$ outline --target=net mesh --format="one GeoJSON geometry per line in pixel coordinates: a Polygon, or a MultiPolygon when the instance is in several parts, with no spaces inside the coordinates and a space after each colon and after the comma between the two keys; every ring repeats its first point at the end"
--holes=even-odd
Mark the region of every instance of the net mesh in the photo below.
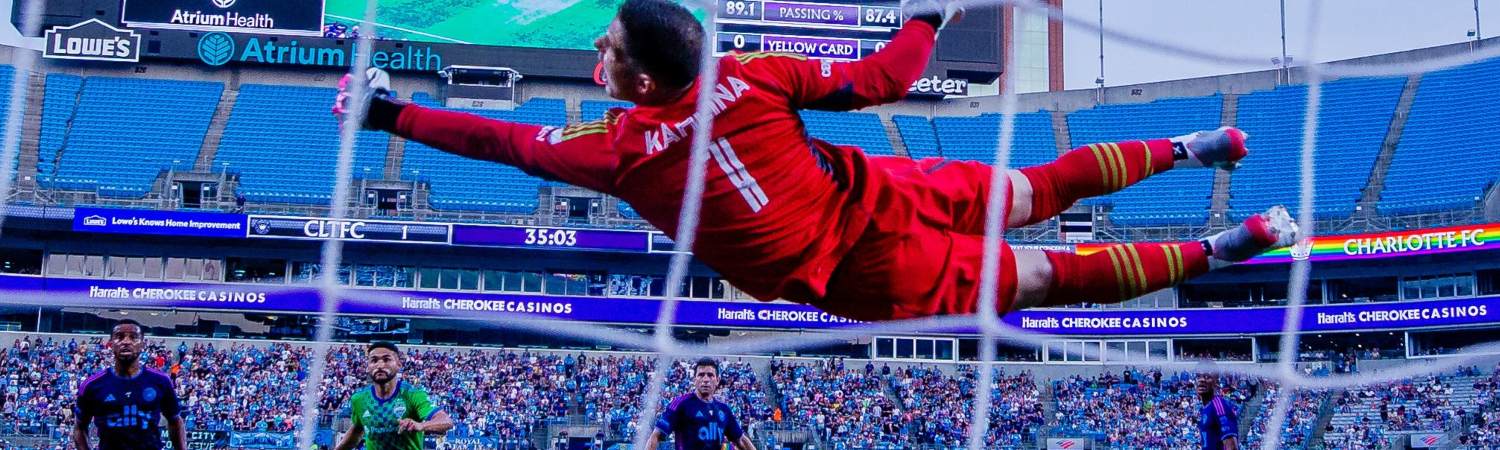
{"type": "MultiPolygon", "coordinates": [[[[807,335],[729,339],[707,344],[680,342],[671,337],[676,307],[696,233],[707,166],[712,120],[710,95],[700,91],[688,180],[675,243],[676,251],[669,263],[666,294],[651,338],[598,325],[576,324],[557,328],[553,319],[519,313],[499,313],[485,318],[451,317],[454,321],[473,321],[535,333],[590,340],[630,348],[650,348],[657,361],[640,404],[634,445],[639,449],[650,434],[671,361],[690,355],[752,354],[812,348],[880,334],[909,334],[967,326],[981,330],[979,373],[967,444],[970,449],[984,448],[990,415],[993,372],[1000,344],[1041,350],[1050,337],[1004,324],[995,313],[997,275],[1001,269],[997,250],[1005,232],[1002,200],[1008,197],[1005,176],[1013,139],[1018,97],[1008,84],[1000,92],[999,136],[993,165],[995,169],[988,209],[979,314],[863,324],[807,335]]],[[[1288,289],[1289,295],[1277,364],[1273,367],[1253,365],[1227,365],[1201,370],[1273,381],[1280,386],[1261,449],[1279,448],[1284,421],[1296,392],[1339,389],[1385,383],[1454,370],[1500,351],[1500,342],[1485,342],[1460,349],[1452,357],[1418,363],[1410,362],[1376,372],[1311,376],[1296,371],[1299,330],[1312,264],[1305,259],[1292,264],[1288,289]]],[[[1483,47],[1467,53],[1385,64],[1324,64],[1313,58],[1321,2],[1307,2],[1304,58],[1312,63],[1302,66],[1308,97],[1300,156],[1299,224],[1305,240],[1313,236],[1314,154],[1322,82],[1338,78],[1411,75],[1468,64],[1500,56],[1500,47],[1483,47]]],[[[973,0],[960,2],[969,7],[1000,5],[1013,7],[1017,13],[1036,14],[1108,37],[1114,41],[1200,62],[1235,65],[1262,65],[1262,57],[1217,54],[1098,26],[1094,22],[1065,14],[1061,9],[1028,0],[973,0]]],[[[336,270],[323,270],[319,285],[321,312],[312,348],[314,353],[302,397],[302,418],[318,418],[324,370],[335,316],[344,293],[336,270]]],[[[0,159],[16,160],[29,78],[37,74],[38,49],[17,48],[13,62],[15,70],[0,159]]],[[[356,131],[364,113],[356,101],[356,110],[347,115],[341,129],[336,185],[331,198],[331,218],[346,216],[356,131]]],[[[1192,370],[1183,364],[1148,360],[1147,355],[1103,348],[1103,356],[1120,364],[1146,368],[1192,370]]],[[[23,0],[19,17],[24,35],[36,36],[45,0],[23,0]]],[[[718,1],[692,1],[692,6],[702,9],[706,36],[715,35],[718,1]]],[[[322,248],[322,267],[338,267],[344,250],[340,240],[326,240],[322,248]]],[[[370,65],[371,34],[363,35],[351,74],[359,77],[370,65]]],[[[715,78],[714,39],[704,39],[702,77],[715,78]]],[[[302,420],[298,432],[298,448],[311,448],[318,420],[302,420]]],[[[0,192],[10,192],[14,185],[16,166],[0,163],[0,192]]],[[[366,0],[362,29],[374,30],[377,1],[366,0]]],[[[364,95],[362,83],[351,83],[354,98],[364,95]]],[[[363,297],[393,296],[398,294],[361,291],[363,297]]],[[[1004,72],[1009,73],[1012,62],[1010,52],[1005,52],[1004,72]]],[[[0,210],[4,210],[8,197],[0,197],[0,210]]],[[[702,83],[704,92],[714,84],[702,83]]]]}

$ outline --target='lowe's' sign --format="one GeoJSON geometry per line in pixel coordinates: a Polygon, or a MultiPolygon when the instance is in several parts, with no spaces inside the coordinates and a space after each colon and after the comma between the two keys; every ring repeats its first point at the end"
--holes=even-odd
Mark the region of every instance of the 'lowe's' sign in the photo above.
{"type": "MultiPolygon", "coordinates": [[[[320,38],[274,40],[261,36],[245,36],[237,37],[221,32],[202,34],[197,44],[197,57],[204,63],[211,66],[222,66],[229,63],[310,66],[353,66],[357,44],[353,42],[343,45],[338,44],[339,40],[320,38]]],[[[375,67],[396,71],[438,71],[443,67],[442,58],[431,46],[377,41],[370,62],[375,67]]]]}

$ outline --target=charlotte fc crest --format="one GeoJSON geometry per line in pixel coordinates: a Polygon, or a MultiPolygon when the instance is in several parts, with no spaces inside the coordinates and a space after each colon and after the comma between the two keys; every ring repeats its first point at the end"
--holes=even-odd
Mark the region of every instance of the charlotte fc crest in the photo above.
{"type": "Polygon", "coordinates": [[[1309,259],[1313,248],[1313,238],[1304,238],[1292,246],[1290,250],[1291,257],[1295,261],[1303,261],[1309,259]]]}

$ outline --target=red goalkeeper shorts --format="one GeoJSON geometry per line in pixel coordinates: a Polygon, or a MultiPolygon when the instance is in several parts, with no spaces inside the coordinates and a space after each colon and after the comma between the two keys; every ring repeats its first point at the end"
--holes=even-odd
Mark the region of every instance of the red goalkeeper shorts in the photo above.
{"type": "MultiPolygon", "coordinates": [[[[827,312],[862,321],[898,320],[938,315],[971,314],[977,311],[987,204],[993,170],[987,164],[931,158],[918,161],[899,157],[871,157],[872,166],[881,173],[871,175],[869,182],[880,183],[874,191],[880,196],[871,225],[837,266],[828,286],[828,295],[811,304],[827,312]]],[[[1000,263],[997,308],[999,314],[1008,312],[1017,288],[1014,252],[1002,242],[999,249],[1000,263]]]]}

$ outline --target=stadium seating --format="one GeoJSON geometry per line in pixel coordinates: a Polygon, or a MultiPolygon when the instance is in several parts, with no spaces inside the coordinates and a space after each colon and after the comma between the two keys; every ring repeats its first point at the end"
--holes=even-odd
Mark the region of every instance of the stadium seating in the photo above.
{"type": "MultiPolygon", "coordinates": [[[[531,176],[512,166],[470,159],[444,152],[416,142],[407,142],[401,173],[403,179],[419,179],[431,184],[430,202],[435,209],[527,214],[534,212],[538,205],[538,189],[542,183],[541,179],[531,176]]],[[[513,110],[460,110],[485,117],[535,125],[566,126],[566,103],[560,99],[533,98],[513,110]]],[[[413,102],[430,106],[439,106],[433,98],[423,93],[413,95],[413,102]]]]}
{"type": "MultiPolygon", "coordinates": [[[[15,70],[13,66],[7,65],[0,65],[0,85],[6,86],[10,86],[15,77],[15,70]]],[[[0,92],[0,107],[7,111],[10,105],[10,93],[7,88],[4,92],[0,92]]],[[[0,130],[2,130],[7,121],[8,117],[0,117],[0,130]]],[[[19,169],[19,154],[17,159],[11,162],[13,169],[19,169]]],[[[27,113],[36,113],[33,111],[22,111],[23,115],[27,113]]]]}
{"type": "Polygon", "coordinates": [[[1500,159],[1486,156],[1486,149],[1500,148],[1500,136],[1492,132],[1500,123],[1500,92],[1495,91],[1493,80],[1500,76],[1500,59],[1493,59],[1465,66],[1423,74],[1401,138],[1387,175],[1379,206],[1382,213],[1416,213],[1473,206],[1485,187],[1495,182],[1500,171],[1500,159]]]}
{"type": "MultiPolygon", "coordinates": [[[[1087,436],[1099,440],[1106,448],[1127,449],[1189,448],[1200,440],[1195,424],[1201,403],[1196,394],[1193,373],[1157,376],[1159,372],[1150,373],[1129,369],[1123,374],[1106,373],[1096,377],[1075,376],[1053,381],[1053,391],[1057,402],[1058,432],[1073,436],[1087,436]]],[[[1236,395],[1229,398],[1231,404],[1243,405],[1249,382],[1233,380],[1226,385],[1235,386],[1236,395]]]]}
{"type": "MultiPolygon", "coordinates": [[[[334,186],[339,154],[339,131],[337,122],[329,112],[330,102],[337,92],[333,88],[247,84],[241,86],[214,160],[214,170],[226,168],[239,176],[238,193],[249,201],[321,205],[329,203],[334,186]]],[[[362,131],[357,134],[351,176],[356,179],[368,176],[379,180],[384,174],[386,150],[390,139],[386,133],[362,131]]]]}
{"type": "Polygon", "coordinates": [[[151,79],[98,77],[82,78],[66,75],[50,75],[44,99],[44,115],[39,169],[47,186],[73,190],[95,190],[104,197],[139,198],[149,192],[159,172],[166,169],[191,170],[223,89],[222,83],[151,79]]]}
{"type": "Polygon", "coordinates": [[[57,169],[56,156],[63,144],[68,124],[77,105],[77,97],[82,85],[82,77],[64,74],[55,73],[47,75],[43,101],[43,114],[39,142],[38,181],[44,186],[72,190],[90,189],[85,182],[74,183],[57,179],[54,175],[57,169]]]}
{"type": "Polygon", "coordinates": [[[602,119],[605,113],[612,108],[629,108],[634,105],[628,102],[608,100],[584,100],[580,102],[581,118],[584,122],[602,119]]]}
{"type": "MultiPolygon", "coordinates": [[[[1389,129],[1390,122],[1406,78],[1338,79],[1322,86],[1315,157],[1315,214],[1321,217],[1347,217],[1353,213],[1389,129]]],[[[1252,93],[1239,98],[1237,125],[1251,135],[1251,154],[1242,167],[1233,173],[1230,204],[1232,218],[1241,219],[1278,204],[1291,206],[1297,203],[1300,193],[1299,171],[1307,97],[1307,85],[1295,85],[1252,93]]]]}
{"type": "MultiPolygon", "coordinates": [[[[879,367],[867,361],[846,369],[843,360],[772,360],[766,385],[749,361],[721,361],[721,400],[729,404],[748,431],[774,425],[779,429],[811,431],[829,448],[959,448],[967,435],[976,377],[973,365],[879,367]]],[[[404,379],[419,385],[453,417],[456,427],[448,436],[496,438],[504,442],[528,441],[554,420],[604,426],[608,440],[631,440],[648,378],[656,362],[648,355],[628,353],[566,354],[450,347],[405,347],[404,379]]],[[[1193,374],[1129,370],[1051,380],[1053,403],[1044,400],[1032,373],[998,371],[993,379],[987,448],[1033,448],[1037,431],[1050,419],[1055,423],[1048,436],[1094,438],[1098,449],[1192,448],[1201,439],[1196,424],[1199,407],[1193,374]]],[[[1279,448],[1384,449],[1386,440],[1407,432],[1455,430],[1464,425],[1460,449],[1492,448],[1500,439],[1500,398],[1495,397],[1500,377],[1491,367],[1329,393],[1299,393],[1294,396],[1279,448]],[[1324,442],[1312,442],[1325,398],[1334,410],[1324,442]]],[[[153,339],[142,355],[142,363],[174,376],[189,430],[291,432],[300,424],[299,401],[312,350],[298,343],[153,339]]],[[[108,353],[99,337],[22,335],[0,345],[0,365],[37,368],[0,378],[5,405],[0,411],[0,436],[11,434],[62,436],[71,428],[72,394],[85,377],[108,366],[108,353]]],[[[331,348],[319,407],[327,418],[348,416],[348,397],[368,385],[361,345],[337,345],[331,348]]],[[[1258,381],[1231,378],[1223,384],[1227,399],[1240,410],[1259,407],[1245,432],[1243,448],[1255,448],[1263,438],[1278,387],[1268,381],[1263,403],[1251,405],[1258,381]]],[[[692,362],[678,359],[669,367],[661,407],[690,389],[692,362]]]]}
{"type": "MultiPolygon", "coordinates": [[[[633,439],[643,397],[647,378],[655,366],[654,361],[639,357],[605,356],[591,359],[580,365],[576,378],[583,393],[581,398],[584,417],[590,422],[604,422],[611,438],[633,439]]],[[[718,398],[729,405],[732,411],[741,422],[742,429],[748,429],[770,418],[770,409],[765,390],[752,367],[747,363],[739,361],[721,361],[720,378],[723,385],[718,398]]],[[[673,362],[667,373],[666,387],[658,404],[658,411],[664,410],[673,399],[692,391],[692,361],[679,360],[673,362]]]]}
{"type": "MultiPolygon", "coordinates": [[[[1292,402],[1285,419],[1280,438],[1281,449],[1303,449],[1308,448],[1314,427],[1319,416],[1321,404],[1325,396],[1320,394],[1315,395],[1300,391],[1292,397],[1292,402]]],[[[1268,383],[1265,399],[1253,421],[1249,430],[1241,430],[1245,437],[1243,448],[1259,448],[1261,440],[1265,439],[1266,429],[1276,404],[1279,387],[1272,383],[1268,383]]]]}
{"type": "Polygon", "coordinates": [[[896,115],[891,118],[895,124],[911,158],[917,159],[941,156],[941,150],[939,146],[937,135],[932,123],[927,117],[896,115]]]}
{"type": "MultiPolygon", "coordinates": [[[[940,368],[912,367],[896,370],[889,382],[900,404],[894,427],[898,431],[892,443],[906,449],[914,445],[946,447],[960,447],[967,437],[976,377],[972,367],[963,366],[956,369],[952,375],[945,375],[940,368]]],[[[990,448],[1015,448],[1023,446],[1028,438],[1033,438],[1037,430],[1044,422],[1038,388],[1031,375],[1025,372],[1012,376],[999,370],[992,379],[990,422],[985,444],[990,448]]]]}
{"type": "MultiPolygon", "coordinates": [[[[582,121],[592,121],[602,119],[605,113],[613,108],[629,108],[634,105],[628,102],[608,100],[584,100],[580,102],[581,114],[582,121]]],[[[621,201],[618,205],[618,210],[624,218],[639,220],[641,218],[637,212],[629,205],[621,201]]]]}
{"type": "MultiPolygon", "coordinates": [[[[1165,99],[1143,104],[1101,105],[1091,109],[1075,111],[1067,116],[1072,145],[1080,146],[1092,143],[1167,138],[1201,130],[1210,130],[1220,127],[1223,96],[1217,95],[1202,97],[1165,99]]],[[[1085,202],[1093,204],[1114,204],[1110,219],[1116,224],[1130,226],[1156,226],[1174,224],[1200,224],[1206,221],[1211,200],[1214,172],[1210,170],[1178,170],[1159,174],[1114,194],[1085,202]]]]}
{"type": "MultiPolygon", "coordinates": [[[[938,145],[945,159],[977,161],[989,164],[994,162],[997,149],[1001,116],[997,114],[985,114],[972,117],[938,117],[933,119],[938,145]]],[[[1049,112],[1018,113],[1015,120],[1013,142],[1008,166],[1016,168],[1045,164],[1057,158],[1057,145],[1049,112]]]]}
{"type": "Polygon", "coordinates": [[[1329,448],[1370,449],[1385,449],[1387,440],[1397,431],[1444,431],[1461,423],[1458,410],[1475,411],[1477,395],[1475,387],[1480,381],[1489,378],[1489,374],[1480,375],[1468,368],[1458,373],[1424,377],[1379,385],[1353,388],[1335,396],[1335,411],[1329,425],[1334,429],[1324,436],[1329,448]]]}
{"type": "Polygon", "coordinates": [[[859,147],[865,152],[872,155],[896,155],[879,116],[873,113],[816,111],[812,110],[803,110],[801,115],[807,131],[810,136],[835,144],[859,147]]]}
{"type": "Polygon", "coordinates": [[[1476,396],[1475,401],[1476,405],[1475,416],[1466,429],[1461,429],[1457,449],[1464,450],[1474,450],[1500,448],[1500,366],[1496,366],[1488,377],[1475,382],[1474,387],[1476,396]]]}
{"type": "Polygon", "coordinates": [[[896,408],[876,375],[858,370],[845,368],[841,362],[825,361],[810,363],[777,361],[772,361],[772,380],[781,395],[779,407],[792,424],[809,428],[827,441],[839,443],[848,448],[871,448],[877,445],[895,443],[898,433],[893,420],[896,408]]]}

